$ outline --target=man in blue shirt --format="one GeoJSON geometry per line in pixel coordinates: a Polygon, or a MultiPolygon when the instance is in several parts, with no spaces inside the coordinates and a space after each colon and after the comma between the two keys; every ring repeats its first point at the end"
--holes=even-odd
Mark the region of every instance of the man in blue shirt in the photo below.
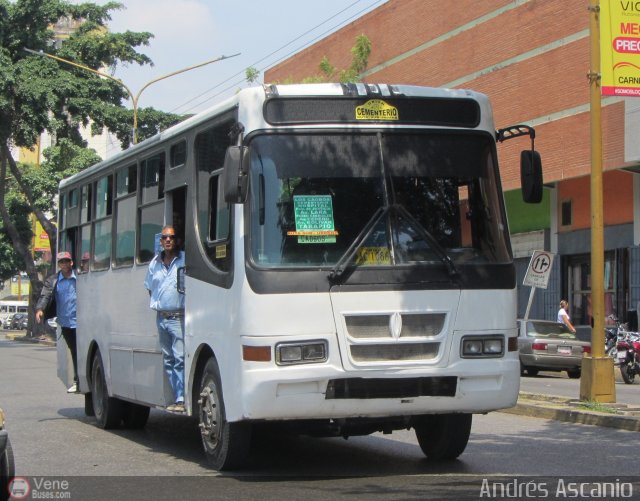
{"type": "Polygon", "coordinates": [[[46,279],[39,299],[36,305],[36,322],[41,323],[49,306],[55,300],[55,315],[57,315],[57,322],[61,327],[61,333],[70,350],[74,369],[74,383],[68,388],[67,393],[78,393],[78,383],[76,337],[76,277],[73,267],[73,262],[69,251],[58,252],[57,258],[59,273],[50,276],[46,279]]]}
{"type": "Polygon", "coordinates": [[[150,263],[144,284],[150,295],[150,307],[157,312],[156,321],[161,349],[163,354],[163,365],[174,393],[175,403],[168,405],[167,410],[175,412],[184,412],[184,294],[179,292],[177,288],[177,270],[185,265],[184,252],[179,250],[173,226],[166,226],[162,229],[161,238],[162,251],[154,257],[150,263]]]}

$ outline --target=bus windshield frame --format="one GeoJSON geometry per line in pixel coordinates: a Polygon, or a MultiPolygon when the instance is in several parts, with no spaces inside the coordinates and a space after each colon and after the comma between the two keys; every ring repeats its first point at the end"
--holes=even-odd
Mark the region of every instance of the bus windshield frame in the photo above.
{"type": "Polygon", "coordinates": [[[341,273],[341,263],[355,268],[414,266],[446,268],[450,275],[456,274],[460,265],[506,264],[512,261],[499,178],[494,139],[485,132],[424,129],[286,132],[255,135],[248,140],[250,159],[249,244],[251,265],[258,269],[321,269],[334,274],[341,273]]]}

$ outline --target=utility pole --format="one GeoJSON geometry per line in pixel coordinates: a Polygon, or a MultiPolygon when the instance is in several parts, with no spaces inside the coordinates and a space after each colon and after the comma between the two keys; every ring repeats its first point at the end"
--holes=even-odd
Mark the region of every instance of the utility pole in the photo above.
{"type": "Polygon", "coordinates": [[[599,402],[616,402],[613,358],[604,355],[604,252],[603,221],[602,128],[601,124],[600,61],[600,29],[599,25],[600,9],[598,0],[590,0],[589,10],[590,20],[590,71],[588,75],[590,88],[590,126],[591,148],[591,300],[593,323],[591,337],[591,354],[582,359],[582,372],[580,388],[580,399],[584,401],[599,402]]]}

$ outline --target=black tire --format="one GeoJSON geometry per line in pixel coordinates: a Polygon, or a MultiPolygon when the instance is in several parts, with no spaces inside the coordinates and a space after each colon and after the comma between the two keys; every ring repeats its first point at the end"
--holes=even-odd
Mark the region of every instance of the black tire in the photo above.
{"type": "Polygon", "coordinates": [[[198,404],[199,425],[205,454],[212,467],[217,470],[229,470],[241,467],[248,456],[251,438],[251,426],[247,423],[230,423],[226,421],[226,416],[218,366],[216,360],[210,357],[205,366],[201,380],[198,404]]]}
{"type": "Polygon", "coordinates": [[[7,436],[6,448],[4,452],[0,457],[0,501],[6,501],[10,498],[8,488],[11,481],[15,475],[15,462],[12,447],[9,439],[7,436]]]}
{"type": "Polygon", "coordinates": [[[529,367],[527,369],[527,374],[530,376],[534,377],[538,375],[540,369],[529,367]]]}
{"type": "Polygon", "coordinates": [[[104,429],[111,429],[119,426],[123,418],[122,409],[122,401],[113,397],[109,397],[105,377],[103,363],[99,352],[97,352],[94,357],[92,365],[91,377],[92,391],[92,400],[93,408],[98,426],[104,429]]]}
{"type": "Polygon", "coordinates": [[[571,370],[567,370],[568,377],[572,379],[579,379],[581,376],[581,370],[579,369],[575,369],[571,370]]]}
{"type": "Polygon", "coordinates": [[[472,421],[472,414],[440,414],[436,415],[423,416],[418,423],[414,426],[417,439],[420,446],[426,457],[431,460],[451,460],[455,459],[464,452],[469,439],[472,421]]]}
{"type": "Polygon", "coordinates": [[[633,371],[632,364],[628,363],[620,363],[620,370],[623,381],[627,384],[633,384],[635,379],[635,372],[633,371]]]}
{"type": "Polygon", "coordinates": [[[122,417],[124,427],[130,429],[141,429],[146,425],[150,412],[150,407],[129,402],[123,402],[122,417]]]}

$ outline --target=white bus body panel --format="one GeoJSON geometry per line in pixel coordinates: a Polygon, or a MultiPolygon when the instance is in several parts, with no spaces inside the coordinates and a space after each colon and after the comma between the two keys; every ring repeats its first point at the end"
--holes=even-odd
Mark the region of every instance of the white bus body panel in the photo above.
{"type": "MultiPolygon", "coordinates": [[[[227,354],[217,358],[221,375],[227,420],[232,421],[394,416],[443,412],[484,412],[515,405],[519,389],[519,362],[517,352],[506,353],[503,358],[464,360],[460,359],[460,341],[464,334],[500,334],[515,337],[515,320],[509,322],[510,316],[490,307],[500,303],[515,312],[514,291],[402,291],[257,295],[246,284],[236,283],[229,292],[195,280],[188,280],[187,302],[188,306],[186,350],[189,355],[201,344],[209,344],[215,353],[227,354]],[[383,364],[355,364],[347,354],[344,314],[397,313],[434,312],[446,312],[445,327],[440,335],[443,345],[437,358],[429,362],[390,362],[383,364]],[[353,377],[374,378],[413,378],[431,376],[454,376],[459,379],[455,397],[378,398],[370,399],[325,399],[328,380],[353,377]],[[277,366],[275,362],[248,362],[242,360],[242,345],[274,347],[278,342],[327,339],[329,357],[326,363],[285,366],[277,366]],[[484,325],[484,330],[478,330],[476,325],[484,325]]],[[[193,367],[187,367],[187,373],[193,375],[193,367]]],[[[187,366],[193,363],[188,355],[187,366]]]]}
{"type": "Polygon", "coordinates": [[[156,326],[156,315],[149,307],[149,296],[143,285],[148,265],[136,267],[106,272],[93,272],[89,275],[79,274],[77,280],[78,293],[77,306],[77,330],[78,368],[81,391],[90,391],[88,380],[92,361],[88,359],[92,344],[96,342],[102,357],[109,394],[128,400],[153,405],[163,406],[172,403],[172,393],[163,371],[162,358],[156,326]]]}

